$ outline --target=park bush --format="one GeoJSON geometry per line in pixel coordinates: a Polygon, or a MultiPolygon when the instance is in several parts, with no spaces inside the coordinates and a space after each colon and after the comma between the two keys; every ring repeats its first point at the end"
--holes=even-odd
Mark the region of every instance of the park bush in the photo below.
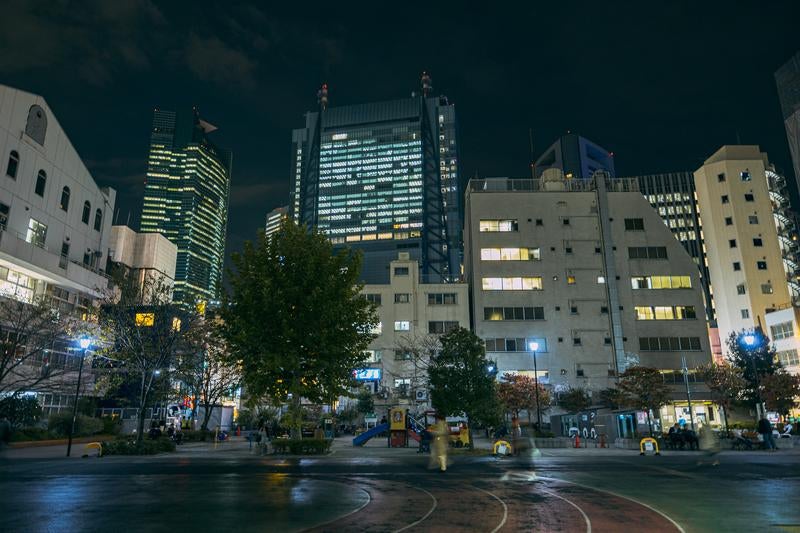
{"type": "MultiPolygon", "coordinates": [[[[62,412],[50,416],[48,420],[48,432],[55,438],[62,438],[68,436],[72,422],[72,412],[62,412]]],[[[78,414],[76,419],[74,436],[88,436],[102,433],[104,428],[104,422],[100,419],[78,414]]]]}
{"type": "Polygon", "coordinates": [[[122,421],[118,418],[114,418],[106,416],[100,419],[102,423],[102,434],[107,435],[117,435],[121,432],[122,426],[122,421]]]}
{"type": "Polygon", "coordinates": [[[214,431],[190,430],[185,430],[181,432],[182,434],[182,442],[200,442],[213,441],[214,437],[214,431]]]}
{"type": "Polygon", "coordinates": [[[154,440],[147,439],[137,445],[135,440],[128,438],[120,438],[114,440],[102,442],[103,455],[153,455],[159,453],[174,452],[176,448],[175,443],[168,438],[161,438],[154,440]]]}
{"type": "Polygon", "coordinates": [[[275,454],[308,455],[319,455],[328,453],[331,445],[332,441],[328,439],[275,439],[270,442],[275,454]]]}
{"type": "Polygon", "coordinates": [[[35,441],[52,439],[52,437],[47,429],[38,427],[24,427],[13,431],[11,435],[11,442],[18,442],[35,441]]]}

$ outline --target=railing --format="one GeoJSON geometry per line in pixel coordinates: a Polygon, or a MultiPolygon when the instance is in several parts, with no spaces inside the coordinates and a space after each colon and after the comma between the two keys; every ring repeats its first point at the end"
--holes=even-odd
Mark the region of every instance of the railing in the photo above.
{"type": "MultiPolygon", "coordinates": [[[[595,178],[585,179],[556,180],[552,181],[537,179],[488,178],[484,179],[471,179],[466,187],[469,192],[589,192],[597,189],[597,183],[595,178]]],[[[609,192],[640,192],[638,181],[634,178],[605,178],[606,187],[609,192]]]]}

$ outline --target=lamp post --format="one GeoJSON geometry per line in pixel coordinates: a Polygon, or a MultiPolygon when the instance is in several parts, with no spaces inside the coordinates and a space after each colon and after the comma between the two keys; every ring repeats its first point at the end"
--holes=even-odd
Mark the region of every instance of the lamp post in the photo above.
{"type": "Polygon", "coordinates": [[[529,347],[533,354],[535,386],[535,396],[537,416],[537,431],[541,431],[541,418],[539,397],[538,382],[538,370],[537,366],[536,353],[539,347],[539,343],[535,341],[529,342],[529,347]]]}
{"type": "Polygon", "coordinates": [[[86,353],[91,344],[91,339],[87,337],[81,337],[78,341],[81,351],[81,359],[80,359],[78,376],[73,408],[73,415],[68,438],[68,443],[66,455],[68,458],[71,453],[72,441],[76,423],[78,402],[81,384],[82,372],[86,353]]]}
{"type": "Polygon", "coordinates": [[[757,418],[760,420],[764,413],[764,409],[760,386],[760,379],[754,357],[753,349],[758,347],[759,341],[759,337],[753,332],[742,335],[741,340],[746,347],[754,375],[756,387],[756,392],[758,401],[756,409],[757,418]]]}

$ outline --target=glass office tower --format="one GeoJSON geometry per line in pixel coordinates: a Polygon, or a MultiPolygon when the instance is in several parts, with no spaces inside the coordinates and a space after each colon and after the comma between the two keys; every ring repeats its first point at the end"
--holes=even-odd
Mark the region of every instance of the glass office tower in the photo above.
{"type": "Polygon", "coordinates": [[[306,127],[293,131],[292,216],[298,222],[318,227],[338,246],[347,246],[363,251],[362,279],[367,283],[388,283],[389,263],[397,257],[398,250],[407,251],[420,265],[420,274],[424,282],[445,282],[460,278],[461,212],[455,109],[445,97],[422,96],[386,102],[327,108],[327,93],[319,111],[306,114],[306,127]]]}
{"type": "Polygon", "coordinates": [[[210,141],[208,135],[217,128],[202,119],[195,108],[185,114],[156,109],[154,113],[144,197],[140,227],[141,231],[161,233],[178,247],[173,301],[191,305],[217,300],[221,289],[228,210],[232,155],[230,151],[219,148],[210,141]]]}

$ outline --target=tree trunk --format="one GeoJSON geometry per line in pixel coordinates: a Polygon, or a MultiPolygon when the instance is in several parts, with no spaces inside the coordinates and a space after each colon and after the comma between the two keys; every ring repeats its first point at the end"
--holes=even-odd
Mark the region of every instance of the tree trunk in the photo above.
{"type": "Polygon", "coordinates": [[[204,413],[203,418],[200,429],[202,431],[207,431],[208,427],[208,423],[211,417],[213,406],[209,404],[204,404],[204,413]]]}
{"type": "Polygon", "coordinates": [[[302,438],[302,413],[301,400],[300,396],[295,394],[292,399],[289,405],[291,425],[291,438],[298,439],[302,438]]]}
{"type": "Polygon", "coordinates": [[[724,431],[726,436],[728,436],[728,425],[727,410],[724,406],[720,406],[723,415],[724,431]]]}
{"type": "Polygon", "coordinates": [[[649,434],[649,435],[652,439],[653,435],[653,432],[651,419],[650,414],[650,408],[646,410],[647,415],[649,434]]]}
{"type": "Polygon", "coordinates": [[[136,443],[138,447],[143,442],[144,424],[144,410],[146,406],[147,395],[146,392],[146,377],[143,373],[141,383],[139,405],[137,416],[137,430],[136,443]]]}

